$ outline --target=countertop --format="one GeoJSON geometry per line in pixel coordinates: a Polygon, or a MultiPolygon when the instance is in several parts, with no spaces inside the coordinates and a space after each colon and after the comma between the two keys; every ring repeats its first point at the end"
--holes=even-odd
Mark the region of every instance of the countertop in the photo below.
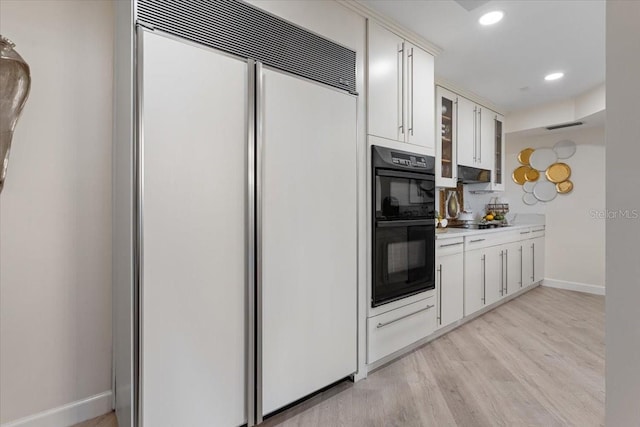
{"type": "Polygon", "coordinates": [[[469,236],[492,233],[498,233],[526,229],[533,227],[540,227],[542,228],[546,225],[538,223],[530,223],[528,224],[518,224],[501,227],[485,229],[475,229],[453,228],[447,228],[445,232],[436,232],[436,240],[469,236]]]}

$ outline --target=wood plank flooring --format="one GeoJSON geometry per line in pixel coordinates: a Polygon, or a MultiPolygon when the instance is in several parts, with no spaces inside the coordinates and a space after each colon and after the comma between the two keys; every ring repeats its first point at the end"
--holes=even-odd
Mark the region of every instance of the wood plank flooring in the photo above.
{"type": "MultiPolygon", "coordinates": [[[[604,297],[543,287],[538,287],[369,375],[367,379],[354,384],[345,382],[265,421],[262,426],[304,427],[363,426],[454,426],[469,427],[492,426],[604,426],[604,297]]],[[[114,427],[118,424],[103,424],[81,424],[82,427],[114,427]]]]}

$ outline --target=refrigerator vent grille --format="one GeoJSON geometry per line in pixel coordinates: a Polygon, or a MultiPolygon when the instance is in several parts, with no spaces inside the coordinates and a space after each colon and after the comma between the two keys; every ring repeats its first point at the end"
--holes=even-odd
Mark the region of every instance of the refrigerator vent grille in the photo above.
{"type": "Polygon", "coordinates": [[[137,0],[138,22],[173,35],[236,55],[261,61],[266,65],[348,91],[356,94],[355,69],[356,53],[349,49],[238,0],[218,0],[214,1],[194,0],[137,0]]]}

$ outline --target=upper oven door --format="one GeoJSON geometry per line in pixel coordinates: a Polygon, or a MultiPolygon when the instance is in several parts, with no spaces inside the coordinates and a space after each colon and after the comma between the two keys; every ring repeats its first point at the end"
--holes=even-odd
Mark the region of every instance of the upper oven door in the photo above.
{"type": "Polygon", "coordinates": [[[380,222],[374,231],[375,235],[374,258],[374,273],[372,291],[372,306],[376,306],[424,291],[435,287],[434,273],[435,255],[435,225],[433,220],[424,220],[420,221],[398,221],[380,222]]]}
{"type": "Polygon", "coordinates": [[[374,205],[376,221],[381,220],[416,219],[432,219],[435,215],[435,183],[433,175],[402,171],[383,169],[375,169],[375,190],[374,205]]]}

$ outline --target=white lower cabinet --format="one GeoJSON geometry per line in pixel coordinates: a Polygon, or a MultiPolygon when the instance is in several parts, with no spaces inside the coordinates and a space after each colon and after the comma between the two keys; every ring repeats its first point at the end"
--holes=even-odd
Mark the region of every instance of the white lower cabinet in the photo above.
{"type": "Polygon", "coordinates": [[[504,261],[505,269],[505,275],[504,292],[505,296],[516,292],[523,288],[522,265],[523,260],[522,256],[523,246],[521,241],[507,244],[504,250],[505,263],[504,261]]]}
{"type": "Polygon", "coordinates": [[[428,336],[435,330],[436,322],[436,303],[434,295],[428,298],[373,317],[368,319],[368,363],[372,363],[428,336]]]}
{"type": "Polygon", "coordinates": [[[464,265],[463,240],[461,237],[458,241],[447,242],[447,240],[436,245],[436,274],[437,320],[436,329],[447,326],[463,318],[464,314],[464,265]]]}
{"type": "Polygon", "coordinates": [[[545,259],[545,240],[544,236],[540,237],[537,237],[531,240],[532,244],[532,253],[533,257],[532,261],[533,265],[532,267],[533,273],[533,283],[537,283],[544,279],[545,259]]]}

